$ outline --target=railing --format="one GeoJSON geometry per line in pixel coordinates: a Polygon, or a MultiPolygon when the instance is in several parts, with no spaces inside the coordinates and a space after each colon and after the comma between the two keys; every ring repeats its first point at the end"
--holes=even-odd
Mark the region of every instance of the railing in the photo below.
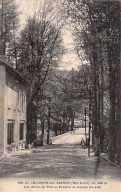
{"type": "Polygon", "coordinates": [[[72,131],[68,131],[70,132],[67,132],[63,134],[56,136],[50,139],[50,143],[53,144],[57,141],[62,137],[71,133],[72,133],[72,131]]]}

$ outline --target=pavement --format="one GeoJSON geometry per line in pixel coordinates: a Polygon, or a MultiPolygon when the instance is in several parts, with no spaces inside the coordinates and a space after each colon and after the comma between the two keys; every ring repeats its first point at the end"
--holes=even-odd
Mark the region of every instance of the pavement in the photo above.
{"type": "Polygon", "coordinates": [[[80,144],[82,137],[85,141],[85,132],[84,128],[80,128],[78,129],[73,130],[75,131],[71,131],[69,132],[64,134],[64,135],[62,134],[58,136],[54,137],[53,141],[54,139],[54,141],[51,142],[56,145],[61,144],[59,145],[69,144],[73,144],[75,145],[80,144]]]}
{"type": "Polygon", "coordinates": [[[101,157],[96,157],[92,154],[89,158],[87,154],[87,149],[81,149],[80,142],[84,134],[82,129],[76,129],[75,132],[61,136],[60,140],[53,145],[49,145],[39,148],[21,152],[23,153],[18,153],[10,155],[6,160],[0,161],[0,178],[8,178],[6,179],[12,178],[16,179],[27,178],[31,178],[42,179],[44,178],[53,179],[98,179],[102,180],[121,181],[121,169],[114,166],[103,158],[101,157]]]}

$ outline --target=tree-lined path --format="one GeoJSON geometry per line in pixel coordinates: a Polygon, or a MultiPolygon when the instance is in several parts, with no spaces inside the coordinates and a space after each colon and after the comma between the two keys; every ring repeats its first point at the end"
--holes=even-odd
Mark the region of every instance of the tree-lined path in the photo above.
{"type": "MultiPolygon", "coordinates": [[[[8,64],[17,71],[27,80],[28,84],[26,97],[23,101],[21,95],[14,95],[17,99],[17,105],[19,98],[21,107],[24,100],[27,99],[27,110],[26,136],[27,144],[37,143],[39,138],[39,145],[48,144],[52,133],[55,136],[69,131],[73,131],[75,120],[81,121],[81,126],[84,127],[84,123],[88,118],[88,123],[93,135],[92,145],[95,156],[100,156],[103,152],[107,152],[110,161],[120,166],[121,164],[121,95],[120,91],[121,85],[121,43],[121,30],[120,26],[121,20],[121,0],[111,0],[107,1],[101,0],[81,0],[77,1],[73,0],[58,1],[46,0],[31,1],[31,3],[27,1],[13,0],[0,0],[0,15],[1,19],[0,26],[0,55],[6,55],[8,64]]],[[[71,134],[68,141],[71,145],[76,138],[75,134],[71,140],[71,134]]],[[[16,89],[13,89],[13,94],[16,94],[16,89]]],[[[68,140],[63,138],[63,144],[68,140]]],[[[61,143],[61,139],[57,144],[61,143]]]]}
{"type": "Polygon", "coordinates": [[[57,144],[55,145],[62,144],[80,144],[80,143],[83,137],[83,140],[85,140],[85,129],[84,128],[80,128],[71,132],[66,133],[68,134],[58,136],[56,140],[56,136],[55,139],[53,142],[53,144],[57,144]]]}
{"type": "Polygon", "coordinates": [[[63,135],[63,139],[62,137],[58,140],[58,144],[46,146],[40,148],[35,150],[31,153],[26,153],[15,155],[13,155],[10,159],[5,162],[1,162],[0,167],[0,177],[3,178],[30,178],[42,179],[46,178],[51,179],[94,179],[102,180],[111,179],[115,180],[116,179],[120,180],[121,175],[121,171],[119,168],[115,167],[109,163],[101,157],[96,157],[92,154],[89,158],[87,155],[87,149],[82,149],[80,145],[80,138],[85,134],[80,132],[78,128],[75,133],[67,134],[63,135]]]}

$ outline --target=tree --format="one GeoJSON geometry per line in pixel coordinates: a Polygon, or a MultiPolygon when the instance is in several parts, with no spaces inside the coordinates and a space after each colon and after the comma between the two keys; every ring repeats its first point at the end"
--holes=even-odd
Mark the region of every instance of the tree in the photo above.
{"type": "Polygon", "coordinates": [[[1,0],[0,3],[0,19],[1,17],[0,26],[0,51],[1,55],[5,55],[7,51],[7,49],[11,44],[13,45],[14,40],[13,29],[13,27],[15,31],[16,30],[18,26],[18,14],[17,7],[14,0],[1,0]]]}
{"type": "Polygon", "coordinates": [[[76,46],[76,50],[80,58],[83,48],[83,55],[82,57],[90,62],[91,69],[92,75],[91,81],[92,111],[92,118],[93,130],[95,149],[95,155],[100,155],[100,144],[103,140],[105,131],[104,124],[104,102],[106,98],[105,94],[109,93],[110,110],[109,114],[109,118],[108,135],[110,136],[109,143],[109,157],[111,161],[117,162],[117,156],[119,156],[117,140],[119,133],[118,134],[119,124],[119,112],[118,108],[120,104],[118,99],[119,87],[119,36],[120,32],[119,27],[120,12],[119,1],[112,1],[114,0],[106,1],[99,1],[95,0],[91,1],[86,0],[82,1],[67,0],[65,4],[68,13],[71,17],[73,23],[74,21],[74,31],[76,46]]]}
{"type": "MultiPolygon", "coordinates": [[[[60,118],[63,125],[62,126],[63,133],[68,130],[73,130],[74,126],[74,120],[77,114],[78,113],[83,112],[85,105],[83,108],[82,103],[84,106],[84,101],[85,101],[87,105],[88,94],[87,94],[85,89],[86,87],[86,85],[84,81],[85,79],[85,75],[81,74],[82,73],[82,69],[80,67],[80,69],[76,71],[73,69],[70,71],[65,71],[53,70],[53,71],[49,77],[44,91],[46,91],[46,97],[49,95],[51,95],[52,105],[53,105],[52,112],[52,116],[56,121],[60,121],[60,118]]],[[[85,67],[85,71],[86,73],[86,69],[85,67]]]]}
{"type": "MultiPolygon", "coordinates": [[[[39,104],[38,103],[39,101],[42,97],[43,85],[48,74],[51,66],[55,66],[55,68],[58,64],[59,59],[62,53],[62,44],[61,33],[60,28],[56,28],[54,24],[54,18],[52,21],[53,13],[53,7],[52,3],[44,1],[46,2],[44,4],[41,9],[41,7],[39,7],[38,12],[33,16],[29,18],[28,19],[26,24],[24,28],[21,33],[21,37],[20,39],[19,46],[21,49],[21,51],[19,55],[18,64],[18,69],[28,80],[31,84],[31,89],[28,94],[28,130],[31,132],[33,128],[36,136],[36,126],[35,124],[35,128],[31,127],[31,114],[30,109],[31,111],[31,105],[34,110],[32,111],[36,113],[36,119],[37,117],[37,112],[39,104]]],[[[31,137],[30,135],[31,143],[33,140],[32,135],[31,137]]]]}

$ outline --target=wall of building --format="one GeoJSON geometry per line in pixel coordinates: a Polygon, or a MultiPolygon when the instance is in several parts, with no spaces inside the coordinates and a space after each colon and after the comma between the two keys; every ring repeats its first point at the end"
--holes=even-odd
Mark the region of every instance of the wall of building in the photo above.
{"type": "Polygon", "coordinates": [[[4,144],[4,115],[5,101],[4,96],[5,98],[5,77],[6,79],[5,67],[4,65],[0,65],[0,156],[4,151],[4,146],[3,148],[4,144]]]}
{"type": "Polygon", "coordinates": [[[19,80],[15,77],[8,71],[7,70],[6,76],[5,95],[5,117],[4,124],[5,128],[4,145],[4,153],[7,153],[13,151],[20,150],[23,148],[25,148],[26,134],[26,86],[19,80]],[[12,144],[8,144],[7,141],[7,133],[8,123],[9,123],[12,122],[14,123],[14,133],[13,140],[14,140],[12,144]],[[24,136],[22,140],[20,140],[20,123],[24,123],[24,136]]]}

